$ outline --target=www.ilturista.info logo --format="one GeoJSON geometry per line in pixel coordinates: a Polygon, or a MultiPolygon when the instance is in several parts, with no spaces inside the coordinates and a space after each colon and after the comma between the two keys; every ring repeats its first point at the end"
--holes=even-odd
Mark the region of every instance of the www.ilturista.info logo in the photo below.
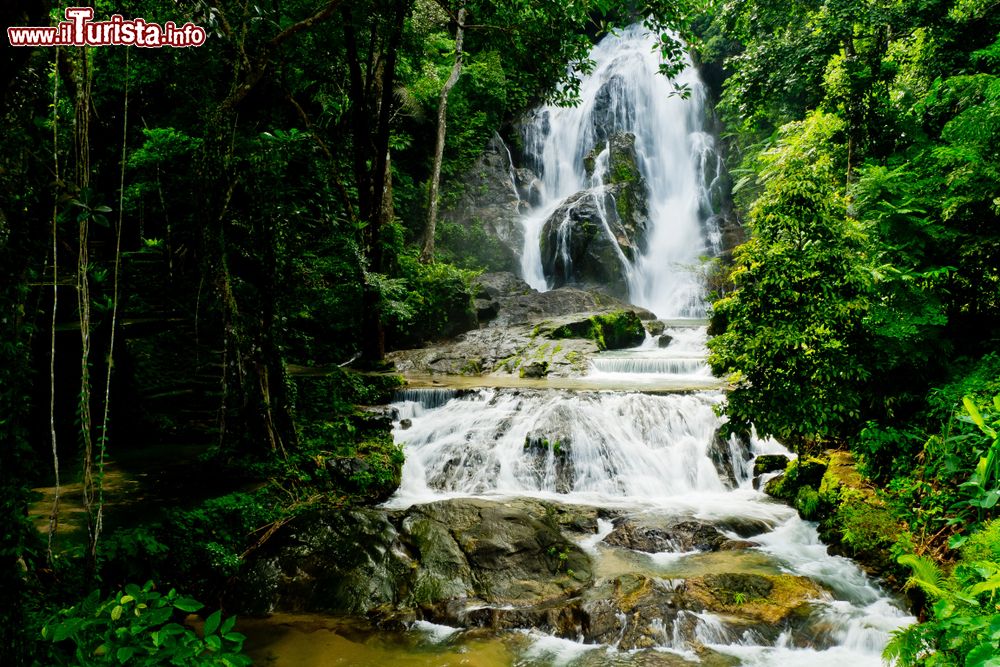
{"type": "Polygon", "coordinates": [[[162,25],[147,22],[140,18],[126,20],[120,15],[113,15],[109,21],[93,21],[94,9],[90,7],[70,7],[65,10],[66,20],[53,27],[7,27],[9,43],[14,47],[128,45],[148,48],[201,46],[206,40],[206,29],[189,22],[180,27],[170,20],[162,25]]]}

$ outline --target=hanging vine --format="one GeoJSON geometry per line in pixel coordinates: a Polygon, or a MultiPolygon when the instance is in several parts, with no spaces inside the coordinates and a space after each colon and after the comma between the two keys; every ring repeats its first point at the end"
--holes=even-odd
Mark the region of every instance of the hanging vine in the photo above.
{"type": "Polygon", "coordinates": [[[124,198],[124,186],[127,151],[129,72],[129,59],[130,49],[126,49],[124,80],[125,78],[121,160],[118,217],[115,234],[116,238],[114,262],[111,327],[109,345],[106,360],[106,372],[103,411],[100,434],[98,465],[98,481],[97,486],[98,502],[96,518],[94,526],[93,547],[95,550],[103,525],[105,460],[107,447],[110,412],[110,396],[112,375],[114,363],[114,355],[119,299],[119,284],[124,198]]]}
{"type": "MultiPolygon", "coordinates": [[[[60,472],[55,421],[55,401],[56,391],[55,370],[56,348],[56,325],[58,301],[58,259],[57,240],[58,196],[53,201],[51,232],[52,252],[52,298],[50,356],[50,393],[49,414],[54,477],[54,497],[49,519],[47,542],[47,557],[50,564],[53,560],[52,546],[53,536],[58,527],[58,518],[60,495],[60,472]]],[[[53,111],[53,121],[52,146],[54,183],[59,184],[58,127],[58,88],[59,74],[58,70],[59,48],[56,47],[52,73],[53,85],[52,107],[53,111]]]]}
{"type": "Polygon", "coordinates": [[[75,103],[75,174],[80,197],[72,202],[81,210],[77,213],[78,233],[78,250],[76,280],[79,322],[81,338],[81,379],[79,399],[79,420],[83,451],[83,500],[87,518],[88,540],[88,555],[91,565],[96,554],[97,538],[95,506],[100,480],[95,481],[94,470],[93,433],[93,421],[91,411],[90,353],[91,345],[91,303],[89,277],[89,230],[92,214],[90,207],[90,148],[89,135],[92,81],[91,50],[83,47],[80,52],[80,62],[75,103]]]}

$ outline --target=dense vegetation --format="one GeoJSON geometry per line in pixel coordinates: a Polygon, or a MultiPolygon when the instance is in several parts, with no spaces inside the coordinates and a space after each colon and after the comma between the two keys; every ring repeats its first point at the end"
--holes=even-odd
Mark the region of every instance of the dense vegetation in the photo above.
{"type": "MultiPolygon", "coordinates": [[[[402,456],[380,414],[354,407],[385,402],[397,380],[356,370],[380,370],[384,351],[455,333],[475,322],[469,278],[498,261],[482,228],[440,221],[435,246],[423,244],[430,196],[444,205],[458,197],[458,179],[495,134],[544,98],[571,103],[577,89],[567,64],[583,68],[594,39],[643,15],[664,38],[665,70],[676,67],[680,51],[664,28],[680,23],[680,6],[666,2],[565,1],[299,0],[252,2],[241,0],[94,0],[97,21],[116,13],[160,24],[193,22],[209,32],[202,48],[13,48],[4,43],[0,91],[4,130],[0,163],[0,397],[0,503],[4,536],[0,552],[0,664],[9,665],[90,661],[238,664],[241,639],[217,613],[227,581],[275,528],[315,502],[342,505],[379,501],[398,484],[402,456]],[[108,461],[153,460],[155,450],[194,443],[198,452],[179,470],[156,471],[161,480],[126,511],[112,510],[108,461]],[[59,529],[59,490],[74,484],[84,519],[75,533],[59,529]],[[55,488],[51,520],[28,521],[35,485],[55,488]],[[187,631],[177,622],[202,606],[172,589],[209,601],[204,638],[187,631]],[[439,165],[431,149],[439,132],[444,141],[439,165]]],[[[64,18],[62,4],[19,0],[0,7],[3,26],[51,26],[64,18]]]]}
{"type": "Polygon", "coordinates": [[[1000,409],[1000,151],[1000,16],[995,3],[975,0],[878,1],[837,0],[775,4],[752,1],[725,4],[702,27],[701,57],[728,68],[719,108],[727,128],[736,199],[750,240],[736,251],[728,280],[714,304],[712,366],[735,383],[726,406],[730,429],[777,436],[807,457],[829,448],[850,450],[878,494],[866,498],[863,515],[851,507],[851,496],[830,495],[819,477],[788,498],[842,539],[853,556],[874,548],[894,554],[915,573],[910,585],[923,591],[927,621],[900,636],[888,649],[905,664],[994,665],[998,651],[994,600],[1000,551],[995,520],[1000,490],[996,428],[1000,409]]]}

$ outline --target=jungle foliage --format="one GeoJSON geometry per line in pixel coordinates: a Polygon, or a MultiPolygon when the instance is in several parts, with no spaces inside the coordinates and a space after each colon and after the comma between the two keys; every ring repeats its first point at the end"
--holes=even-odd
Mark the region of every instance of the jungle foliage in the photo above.
{"type": "Polygon", "coordinates": [[[848,501],[811,486],[789,498],[805,513],[829,526],[854,555],[881,550],[913,570],[912,589],[924,591],[928,621],[898,635],[886,653],[906,665],[992,665],[999,647],[993,595],[998,556],[987,548],[969,556],[962,544],[994,543],[1000,485],[996,480],[997,347],[1000,336],[1000,151],[999,13],[995,3],[972,0],[883,1],[821,0],[775,5],[762,2],[725,2],[702,26],[701,56],[727,76],[717,89],[735,183],[734,196],[750,237],[735,253],[727,282],[719,287],[714,305],[711,365],[734,384],[725,408],[729,430],[777,436],[806,456],[828,449],[850,450],[877,493],[877,511],[853,512],[848,501]]]}

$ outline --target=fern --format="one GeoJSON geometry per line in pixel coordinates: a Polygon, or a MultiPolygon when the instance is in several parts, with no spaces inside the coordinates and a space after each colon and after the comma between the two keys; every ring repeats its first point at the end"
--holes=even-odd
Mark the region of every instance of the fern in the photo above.
{"type": "Polygon", "coordinates": [[[933,598],[940,599],[947,597],[949,593],[945,588],[943,576],[939,567],[932,559],[911,554],[907,554],[898,557],[897,562],[912,569],[912,576],[907,580],[906,588],[918,587],[933,598]]]}

